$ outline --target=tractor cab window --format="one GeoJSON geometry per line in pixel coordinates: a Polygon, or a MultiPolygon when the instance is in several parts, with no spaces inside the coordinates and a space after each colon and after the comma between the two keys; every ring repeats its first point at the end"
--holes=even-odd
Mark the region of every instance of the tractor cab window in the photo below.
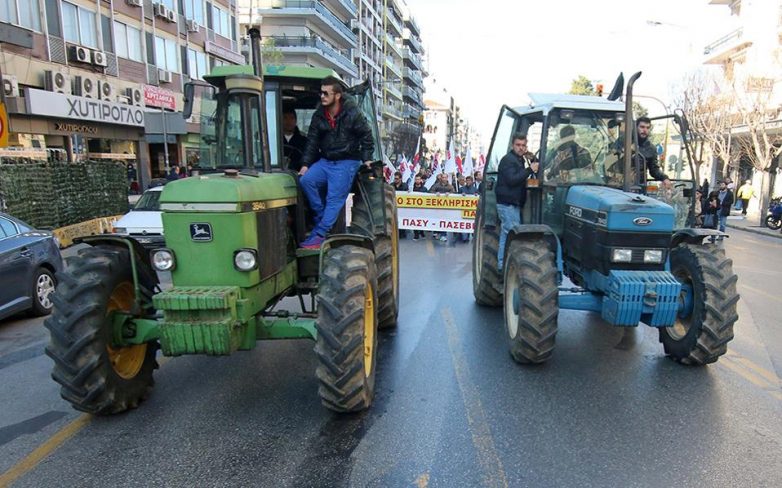
{"type": "Polygon", "coordinates": [[[599,112],[584,110],[558,109],[552,112],[546,138],[546,151],[544,163],[544,177],[546,184],[561,186],[573,184],[594,184],[621,187],[623,182],[620,138],[623,128],[623,113],[599,112]]]}

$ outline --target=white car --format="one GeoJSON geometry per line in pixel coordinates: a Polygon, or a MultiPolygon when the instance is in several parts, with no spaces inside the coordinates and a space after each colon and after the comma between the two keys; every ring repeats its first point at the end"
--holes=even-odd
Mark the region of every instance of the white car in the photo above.
{"type": "Polygon", "coordinates": [[[117,221],[113,230],[115,234],[127,235],[133,237],[146,248],[152,249],[164,246],[163,227],[159,201],[164,187],[160,186],[146,190],[131,211],[126,214],[117,221]]]}

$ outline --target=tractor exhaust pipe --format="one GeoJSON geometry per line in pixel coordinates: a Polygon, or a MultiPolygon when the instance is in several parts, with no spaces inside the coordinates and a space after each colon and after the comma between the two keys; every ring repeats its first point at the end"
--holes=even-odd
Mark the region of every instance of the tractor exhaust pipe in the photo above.
{"type": "MultiPolygon", "coordinates": [[[[268,122],[266,116],[266,100],[265,91],[262,89],[259,99],[258,108],[260,112],[259,117],[261,126],[259,129],[261,141],[261,147],[263,163],[263,170],[266,174],[271,172],[271,164],[269,144],[267,127],[268,122]]],[[[261,35],[260,30],[256,27],[252,27],[248,29],[250,39],[251,56],[252,60],[254,75],[263,81],[263,64],[261,46],[261,35]]]]}
{"type": "Polygon", "coordinates": [[[624,181],[623,190],[628,193],[631,189],[631,183],[630,179],[632,162],[632,145],[637,136],[635,130],[635,124],[633,118],[633,86],[636,80],[641,76],[642,72],[638,71],[628,79],[625,103],[626,104],[625,113],[625,124],[624,147],[624,181]]]}

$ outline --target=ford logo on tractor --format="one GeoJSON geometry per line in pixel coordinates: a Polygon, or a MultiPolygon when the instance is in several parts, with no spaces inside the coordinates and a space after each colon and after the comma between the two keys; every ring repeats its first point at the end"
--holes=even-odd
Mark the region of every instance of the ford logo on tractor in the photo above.
{"type": "Polygon", "coordinates": [[[649,225],[653,223],[653,220],[647,217],[638,217],[633,220],[633,224],[640,226],[645,226],[649,225]]]}

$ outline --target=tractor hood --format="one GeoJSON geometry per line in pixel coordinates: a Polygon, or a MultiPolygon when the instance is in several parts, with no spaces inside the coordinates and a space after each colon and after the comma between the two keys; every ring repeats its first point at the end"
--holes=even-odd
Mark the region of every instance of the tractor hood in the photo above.
{"type": "Polygon", "coordinates": [[[627,193],[621,190],[609,187],[599,186],[573,186],[568,192],[566,201],[568,207],[566,211],[569,216],[590,222],[602,227],[606,227],[608,231],[663,232],[672,232],[674,227],[675,211],[670,205],[650,197],[632,193],[627,193]]]}
{"type": "Polygon", "coordinates": [[[166,185],[160,199],[162,211],[206,211],[229,212],[255,211],[294,204],[297,194],[296,184],[291,174],[281,173],[261,173],[257,176],[213,174],[186,178],[174,181],[166,185]]]}

